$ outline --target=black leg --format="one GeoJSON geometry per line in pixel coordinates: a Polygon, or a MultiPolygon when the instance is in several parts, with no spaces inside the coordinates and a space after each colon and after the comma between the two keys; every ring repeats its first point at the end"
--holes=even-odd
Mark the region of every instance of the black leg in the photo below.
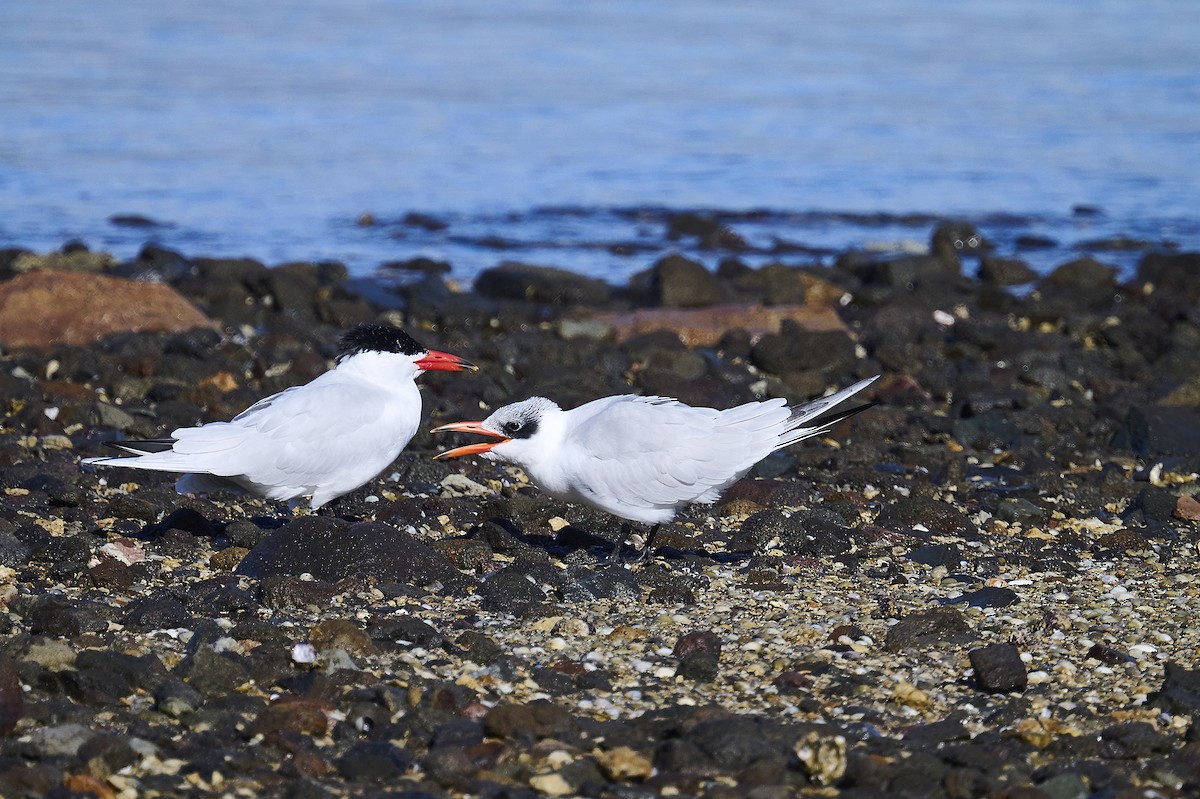
{"type": "Polygon", "coordinates": [[[618,564],[624,562],[621,553],[622,547],[631,534],[632,528],[629,522],[623,522],[621,526],[619,535],[608,555],[599,560],[601,565],[605,565],[618,564]]]}
{"type": "Polygon", "coordinates": [[[654,541],[661,525],[655,523],[650,529],[642,547],[632,562],[641,562],[650,556],[654,541]]]}

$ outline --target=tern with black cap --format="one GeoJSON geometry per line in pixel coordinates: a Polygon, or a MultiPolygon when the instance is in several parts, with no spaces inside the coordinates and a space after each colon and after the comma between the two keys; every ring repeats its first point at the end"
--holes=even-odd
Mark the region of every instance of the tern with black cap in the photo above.
{"type": "Polygon", "coordinates": [[[175,486],[180,493],[204,493],[223,489],[293,503],[306,496],[313,510],[367,483],[391,464],[415,434],[420,422],[422,401],[415,379],[423,371],[475,371],[475,366],[457,356],[423,347],[401,329],[385,324],[365,324],[349,330],[342,337],[335,367],[305,385],[293,387],[259,401],[229,421],[173,430],[169,439],[114,441],[113,446],[135,456],[90,458],[82,462],[93,465],[182,473],[175,486]]]}

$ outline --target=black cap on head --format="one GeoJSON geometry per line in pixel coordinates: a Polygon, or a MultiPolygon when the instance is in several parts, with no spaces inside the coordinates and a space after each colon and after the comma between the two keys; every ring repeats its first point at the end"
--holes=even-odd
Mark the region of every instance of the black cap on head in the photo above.
{"type": "Polygon", "coordinates": [[[397,353],[412,356],[424,353],[426,349],[405,332],[391,325],[381,324],[361,324],[345,332],[341,338],[339,351],[337,357],[338,362],[357,354],[367,352],[397,353]]]}

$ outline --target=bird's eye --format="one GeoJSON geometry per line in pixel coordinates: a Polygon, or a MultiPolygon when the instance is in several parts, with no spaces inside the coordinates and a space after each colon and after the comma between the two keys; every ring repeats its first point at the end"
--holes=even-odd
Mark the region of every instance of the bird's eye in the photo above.
{"type": "Polygon", "coordinates": [[[513,434],[521,430],[523,424],[519,421],[509,421],[502,426],[504,431],[509,434],[513,434]]]}

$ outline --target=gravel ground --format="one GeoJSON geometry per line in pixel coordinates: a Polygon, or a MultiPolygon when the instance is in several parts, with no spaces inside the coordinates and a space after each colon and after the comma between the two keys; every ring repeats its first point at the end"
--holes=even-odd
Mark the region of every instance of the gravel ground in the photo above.
{"type": "MultiPolygon", "coordinates": [[[[715,241],[711,265],[664,257],[622,288],[528,264],[506,264],[483,274],[471,290],[456,289],[437,268],[407,286],[353,292],[337,267],[206,260],[150,247],[133,263],[94,259],[111,276],[152,276],[174,287],[217,324],[179,333],[114,333],[91,345],[3,350],[4,418],[0,433],[0,598],[0,796],[587,797],[1172,797],[1200,792],[1200,631],[1199,506],[1200,254],[1151,253],[1126,283],[1102,262],[1077,260],[1042,278],[987,252],[976,233],[951,222],[936,231],[927,256],[845,252],[830,269],[789,262],[752,270],[736,261],[736,232],[713,233],[695,214],[688,226],[715,241]],[[631,389],[722,407],[769,395],[801,400],[877,372],[876,407],[814,440],[769,457],[713,506],[691,506],[661,531],[653,558],[609,564],[620,524],[604,514],[544,497],[518,470],[480,461],[432,462],[430,455],[455,442],[423,431],[537,393],[568,405],[631,389]],[[328,367],[341,328],[377,318],[401,324],[425,344],[469,357],[481,372],[425,378],[427,424],[392,468],[321,516],[247,498],[178,496],[169,476],[80,467],[108,439],[162,435],[179,426],[229,417],[262,396],[308,380],[328,367]]],[[[4,253],[0,278],[37,266],[40,255],[4,253]]]]}

